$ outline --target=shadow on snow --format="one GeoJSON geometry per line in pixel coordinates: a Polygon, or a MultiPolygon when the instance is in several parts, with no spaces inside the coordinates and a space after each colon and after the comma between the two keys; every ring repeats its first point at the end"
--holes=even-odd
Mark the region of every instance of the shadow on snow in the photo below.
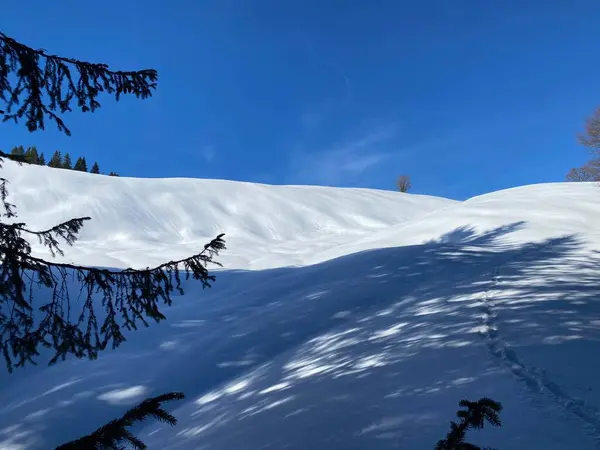
{"type": "MultiPolygon", "coordinates": [[[[184,391],[186,402],[172,405],[180,422],[174,429],[151,423],[139,436],[153,448],[286,448],[290,449],[367,448],[429,448],[444,435],[459,398],[476,398],[486,395],[501,401],[507,410],[524,407],[511,392],[521,389],[544,409],[552,406],[507,375],[507,370],[489,353],[490,335],[537,367],[555,367],[553,375],[576,395],[581,386],[568,385],[573,371],[587,371],[590,385],[600,373],[589,361],[599,350],[600,309],[598,305],[600,255],[587,252],[575,235],[519,245],[501,239],[525,225],[520,222],[479,234],[466,226],[422,245],[364,251],[311,266],[257,271],[220,271],[214,288],[200,292],[192,282],[186,283],[186,295],[175,299],[174,306],[166,311],[167,321],[127,335],[129,340],[114,352],[104,352],[97,361],[68,360],[51,367],[35,367],[0,375],[4,388],[0,393],[0,444],[28,444],[30,449],[47,448],[86,434],[146,397],[169,391],[184,391]],[[566,348],[574,368],[557,367],[554,357],[565,354],[566,348]],[[581,359],[581,345],[590,357],[581,359]]],[[[494,445],[517,448],[542,433],[562,446],[559,430],[547,430],[533,419],[508,417],[494,445]]],[[[600,406],[600,398],[589,400],[600,406]]]]}

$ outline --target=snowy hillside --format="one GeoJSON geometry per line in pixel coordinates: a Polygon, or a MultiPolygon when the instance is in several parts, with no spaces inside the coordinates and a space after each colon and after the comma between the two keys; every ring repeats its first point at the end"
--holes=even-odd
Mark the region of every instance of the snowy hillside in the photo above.
{"type": "Polygon", "coordinates": [[[600,234],[600,187],[593,184],[550,184],[520,187],[459,202],[431,197],[370,190],[271,186],[211,180],[111,178],[38,167],[16,168],[8,163],[2,175],[9,178],[21,219],[41,228],[73,216],[89,215],[93,217],[75,248],[67,249],[66,259],[96,265],[146,265],[189,253],[219,232],[226,232],[228,248],[221,259],[226,265],[213,288],[204,292],[192,282],[186,285],[186,296],[177,299],[163,324],[129,334],[127,342],[117,351],[104,353],[97,361],[72,361],[0,374],[0,450],[46,449],[89,432],[145,397],[168,391],[185,391],[187,399],[174,405],[179,424],[172,428],[150,422],[138,435],[153,449],[317,449],[430,449],[446,432],[460,399],[488,396],[503,403],[503,427],[473,433],[472,442],[502,449],[600,449],[600,234]]]}
{"type": "Polygon", "coordinates": [[[259,269],[302,264],[315,250],[353,241],[357,238],[422,216],[435,210],[456,204],[453,200],[427,196],[403,196],[396,192],[361,189],[340,189],[304,186],[274,186],[219,180],[179,179],[144,179],[101,176],[80,172],[59,170],[41,166],[23,166],[7,161],[3,170],[6,178],[11,181],[12,202],[19,206],[19,219],[46,228],[72,217],[91,216],[81,234],[80,245],[70,250],[67,259],[78,263],[119,267],[144,267],[188,255],[191,249],[197,249],[220,233],[225,233],[229,249],[221,260],[226,267],[232,269],[259,269]]]}

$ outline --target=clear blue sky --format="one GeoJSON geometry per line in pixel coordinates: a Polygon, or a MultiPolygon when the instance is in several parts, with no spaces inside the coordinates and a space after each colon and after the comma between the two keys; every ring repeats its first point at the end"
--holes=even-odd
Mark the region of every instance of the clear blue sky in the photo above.
{"type": "Polygon", "coordinates": [[[310,184],[393,189],[398,174],[411,174],[416,192],[462,199],[489,191],[530,183],[563,180],[568,168],[584,163],[588,153],[575,141],[586,117],[600,104],[600,4],[599,0],[439,0],[433,1],[369,0],[188,0],[105,0],[99,3],[77,0],[35,1],[4,3],[0,23],[2,31],[34,47],[57,54],[106,63],[115,69],[157,68],[160,86],[151,100],[127,99],[117,103],[105,97],[102,108],[95,114],[70,113],[64,116],[74,136],[62,136],[51,123],[45,132],[28,133],[22,125],[2,124],[2,148],[33,144],[48,155],[56,149],[99,162],[102,170],[119,172],[122,176],[219,178],[280,184],[310,184]]]}

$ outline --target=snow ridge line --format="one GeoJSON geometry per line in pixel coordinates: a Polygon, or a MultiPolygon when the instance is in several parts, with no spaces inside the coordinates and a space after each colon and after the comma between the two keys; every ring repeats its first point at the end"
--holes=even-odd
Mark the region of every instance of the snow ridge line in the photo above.
{"type": "Polygon", "coordinates": [[[596,443],[595,447],[600,449],[600,410],[569,394],[565,388],[552,381],[543,369],[525,363],[507,343],[498,333],[497,315],[494,309],[494,288],[500,284],[500,266],[493,268],[491,285],[484,293],[481,299],[481,304],[483,327],[483,331],[479,332],[486,338],[486,346],[494,359],[509,369],[515,377],[526,385],[528,389],[539,395],[548,395],[556,403],[569,413],[576,416],[585,423],[596,443]]]}

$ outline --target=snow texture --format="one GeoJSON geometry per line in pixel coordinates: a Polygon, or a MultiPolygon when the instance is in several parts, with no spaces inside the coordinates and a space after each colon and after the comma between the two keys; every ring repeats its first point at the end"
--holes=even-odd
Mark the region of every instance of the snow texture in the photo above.
{"type": "MultiPolygon", "coordinates": [[[[12,202],[18,204],[19,220],[41,229],[74,216],[92,216],[75,247],[65,249],[65,260],[83,264],[118,267],[143,267],[194,253],[218,233],[225,232],[228,246],[213,289],[203,291],[194,281],[186,282],[186,294],[166,310],[168,321],[127,335],[128,339],[118,350],[105,352],[95,361],[71,359],[51,367],[42,364],[0,375],[0,450],[47,449],[86,434],[148,396],[183,390],[187,399],[170,405],[179,422],[175,428],[151,422],[134,431],[153,449],[376,449],[430,449],[446,432],[460,400],[488,396],[503,403],[503,427],[472,433],[473,443],[506,449],[600,449],[600,234],[596,231],[600,216],[600,187],[590,183],[561,183],[526,186],[488,194],[460,202],[434,197],[373,190],[296,186],[274,186],[218,180],[118,178],[5,162],[3,175],[11,181],[12,202]]],[[[47,256],[41,247],[33,246],[36,254],[47,256]]]]}

